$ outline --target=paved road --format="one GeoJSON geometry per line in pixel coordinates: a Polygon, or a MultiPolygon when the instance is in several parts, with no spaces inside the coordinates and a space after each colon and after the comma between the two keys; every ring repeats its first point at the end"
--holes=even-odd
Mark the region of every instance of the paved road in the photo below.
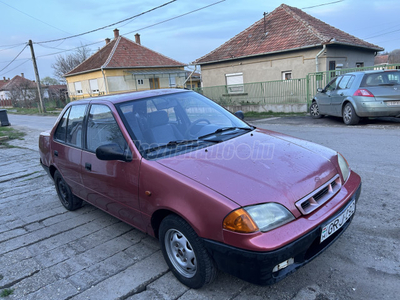
{"type": "Polygon", "coordinates": [[[345,299],[395,299],[400,293],[400,200],[398,194],[400,159],[400,124],[390,120],[382,120],[358,126],[344,126],[339,120],[327,118],[315,121],[308,118],[282,118],[253,122],[257,126],[282,132],[320,143],[340,151],[348,160],[352,168],[363,177],[363,190],[354,220],[346,233],[331,247],[316,259],[276,285],[264,287],[252,285],[226,274],[220,273],[215,283],[200,290],[192,290],[182,285],[172,276],[163,260],[157,241],[93,207],[89,204],[74,212],[68,212],[60,204],[51,181],[38,164],[37,134],[46,128],[48,119],[18,120],[11,115],[10,122],[28,133],[26,140],[13,142],[18,148],[0,148],[0,290],[8,288],[14,291],[7,299],[224,299],[318,299],[322,300],[345,299]]]}

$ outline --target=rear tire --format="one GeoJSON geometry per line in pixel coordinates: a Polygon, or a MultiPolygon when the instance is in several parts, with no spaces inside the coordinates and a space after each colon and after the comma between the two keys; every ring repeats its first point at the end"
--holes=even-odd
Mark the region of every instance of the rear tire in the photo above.
{"type": "Polygon", "coordinates": [[[347,125],[355,125],[359,123],[360,119],[360,117],[358,117],[352,104],[350,103],[346,103],[343,109],[342,114],[343,118],[343,122],[347,125]]]}
{"type": "Polygon", "coordinates": [[[61,203],[67,210],[72,211],[76,210],[82,206],[82,200],[77,197],[73,195],[70,188],[63,178],[59,172],[60,171],[55,171],[54,176],[54,180],[57,193],[61,203]]]}
{"type": "Polygon", "coordinates": [[[317,119],[322,118],[322,116],[319,112],[319,109],[318,105],[316,101],[313,101],[310,107],[310,114],[312,118],[317,119]]]}
{"type": "Polygon", "coordinates": [[[191,288],[198,289],[205,285],[210,283],[215,279],[217,271],[215,264],[205,248],[203,242],[189,224],[181,218],[175,215],[168,215],[161,223],[159,231],[159,239],[160,245],[164,258],[172,272],[180,282],[191,288]]]}

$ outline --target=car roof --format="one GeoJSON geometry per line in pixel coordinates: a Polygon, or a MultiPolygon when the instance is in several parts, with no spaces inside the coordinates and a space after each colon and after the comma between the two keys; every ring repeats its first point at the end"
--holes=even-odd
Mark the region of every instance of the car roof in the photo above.
{"type": "Polygon", "coordinates": [[[361,71],[351,72],[343,74],[340,75],[344,75],[349,74],[355,75],[360,74],[369,74],[385,72],[400,72],[400,70],[396,69],[383,69],[381,70],[373,70],[361,71]]]}
{"type": "Polygon", "coordinates": [[[154,90],[139,91],[120,93],[116,94],[100,96],[88,98],[80,100],[74,102],[82,104],[83,102],[100,101],[106,101],[110,102],[114,104],[123,102],[128,101],[136,100],[146,98],[172,94],[186,92],[190,92],[190,90],[180,89],[158,89],[154,90]]]}

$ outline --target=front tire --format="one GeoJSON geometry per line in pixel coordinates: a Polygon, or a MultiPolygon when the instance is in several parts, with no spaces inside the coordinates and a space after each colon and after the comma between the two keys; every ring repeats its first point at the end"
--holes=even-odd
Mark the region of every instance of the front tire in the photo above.
{"type": "Polygon", "coordinates": [[[315,101],[313,101],[310,107],[310,114],[312,118],[317,119],[321,118],[322,116],[319,112],[319,108],[317,102],[315,101]]]}
{"type": "Polygon", "coordinates": [[[57,193],[61,203],[67,210],[72,211],[76,210],[82,206],[82,200],[73,195],[70,189],[70,188],[63,178],[59,172],[60,171],[55,171],[54,176],[54,180],[57,193]]]}
{"type": "Polygon", "coordinates": [[[198,289],[205,285],[210,283],[215,279],[217,270],[214,263],[204,246],[202,241],[188,223],[181,218],[175,215],[169,215],[161,223],[159,231],[159,240],[161,249],[164,257],[170,269],[180,282],[191,288],[198,289]]]}
{"type": "Polygon", "coordinates": [[[346,103],[346,105],[344,106],[342,114],[343,118],[343,122],[347,125],[355,125],[359,123],[360,119],[360,117],[358,117],[352,104],[350,103],[346,103]]]}

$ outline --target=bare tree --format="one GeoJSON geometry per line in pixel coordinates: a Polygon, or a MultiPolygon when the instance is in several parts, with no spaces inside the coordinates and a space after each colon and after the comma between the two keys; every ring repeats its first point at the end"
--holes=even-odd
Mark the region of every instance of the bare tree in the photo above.
{"type": "Polygon", "coordinates": [[[52,67],[54,70],[54,74],[58,79],[59,77],[60,81],[65,82],[64,74],[66,74],[77,66],[89,57],[90,55],[91,50],[87,47],[83,45],[82,46],[76,49],[73,53],[65,55],[65,56],[60,55],[56,57],[56,61],[53,65],[52,63],[52,67]]]}
{"type": "Polygon", "coordinates": [[[395,64],[400,63],[400,49],[396,49],[392,51],[389,54],[388,63],[391,64],[395,64]]]}
{"type": "Polygon", "coordinates": [[[41,79],[41,84],[44,85],[58,85],[60,84],[59,80],[55,79],[56,78],[52,78],[48,76],[41,79]]]}
{"type": "Polygon", "coordinates": [[[14,85],[10,88],[9,93],[14,107],[21,107],[30,108],[35,107],[38,102],[38,95],[37,90],[32,82],[26,81],[24,81],[18,85],[14,85]]]}

